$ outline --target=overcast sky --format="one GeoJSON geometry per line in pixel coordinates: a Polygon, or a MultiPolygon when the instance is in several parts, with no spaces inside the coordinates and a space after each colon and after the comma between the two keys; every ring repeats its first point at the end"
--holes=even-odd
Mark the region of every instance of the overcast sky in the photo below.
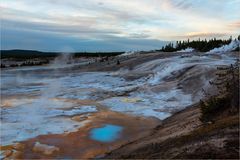
{"type": "Polygon", "coordinates": [[[240,33],[240,0],[0,0],[1,30],[1,49],[33,49],[45,51],[112,51],[143,50],[158,49],[168,41],[183,40],[197,38],[209,38],[213,37],[222,38],[228,38],[230,35],[235,36],[240,33]]]}

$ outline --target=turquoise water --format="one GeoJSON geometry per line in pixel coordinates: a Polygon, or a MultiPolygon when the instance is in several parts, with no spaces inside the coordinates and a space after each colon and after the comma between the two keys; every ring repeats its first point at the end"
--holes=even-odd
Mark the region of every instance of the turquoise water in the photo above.
{"type": "Polygon", "coordinates": [[[119,139],[119,136],[123,128],[123,127],[115,125],[107,124],[102,127],[100,128],[95,128],[91,130],[90,135],[91,139],[102,142],[111,142],[117,139],[118,137],[119,139]]]}

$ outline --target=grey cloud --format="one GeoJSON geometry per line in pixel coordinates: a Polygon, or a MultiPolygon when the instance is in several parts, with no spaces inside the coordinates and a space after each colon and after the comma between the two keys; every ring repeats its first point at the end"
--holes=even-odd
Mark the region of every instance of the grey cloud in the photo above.
{"type": "Polygon", "coordinates": [[[99,30],[95,28],[91,28],[87,26],[71,25],[62,26],[62,25],[53,24],[34,22],[26,22],[16,21],[6,20],[2,20],[2,28],[11,28],[21,30],[26,30],[34,32],[44,32],[48,33],[65,34],[66,36],[81,35],[81,36],[90,38],[95,37],[93,38],[101,37],[101,35],[110,34],[120,34],[120,32],[111,30],[99,30]]]}
{"type": "Polygon", "coordinates": [[[143,33],[133,33],[128,36],[131,38],[149,38],[150,36],[150,35],[143,33]]]}
{"type": "Polygon", "coordinates": [[[192,7],[193,7],[193,3],[192,2],[194,1],[184,0],[169,0],[170,4],[175,8],[183,10],[188,9],[192,7]]]}
{"type": "Polygon", "coordinates": [[[142,39],[122,38],[118,37],[110,36],[104,40],[92,40],[80,38],[72,37],[67,37],[62,35],[51,33],[37,32],[33,32],[21,30],[8,29],[4,28],[2,31],[2,49],[29,49],[47,51],[61,51],[66,48],[71,48],[71,51],[118,51],[141,50],[146,50],[159,49],[168,42],[152,39],[142,39]]]}
{"type": "Polygon", "coordinates": [[[225,33],[194,33],[196,34],[187,35],[173,36],[172,37],[172,38],[177,39],[186,39],[191,38],[189,39],[194,38],[215,38],[213,37],[218,38],[226,36],[229,36],[229,34],[225,33]]]}

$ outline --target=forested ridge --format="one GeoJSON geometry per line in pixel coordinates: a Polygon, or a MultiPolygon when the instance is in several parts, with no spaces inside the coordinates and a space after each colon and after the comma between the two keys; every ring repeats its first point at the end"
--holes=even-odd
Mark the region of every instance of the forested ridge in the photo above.
{"type": "MultiPolygon", "coordinates": [[[[171,42],[164,46],[159,50],[157,51],[172,52],[182,50],[189,48],[192,48],[196,50],[197,51],[203,52],[207,52],[215,48],[221,47],[221,46],[230,44],[233,40],[233,39],[231,36],[229,39],[217,39],[215,38],[207,40],[207,39],[202,40],[199,38],[198,40],[194,40],[190,41],[189,39],[185,41],[176,41],[176,43],[171,42]]],[[[240,40],[240,34],[237,39],[234,39],[236,41],[236,40],[240,40]]],[[[239,47],[235,49],[238,51],[239,49],[239,47]]]]}

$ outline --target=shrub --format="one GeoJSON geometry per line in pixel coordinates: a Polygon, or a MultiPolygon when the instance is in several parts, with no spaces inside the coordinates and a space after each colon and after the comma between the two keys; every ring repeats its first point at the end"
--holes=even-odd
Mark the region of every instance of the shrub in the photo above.
{"type": "Polygon", "coordinates": [[[219,112],[225,109],[226,109],[227,106],[229,106],[229,99],[225,97],[220,98],[213,96],[214,97],[210,97],[206,102],[202,101],[200,101],[201,111],[202,114],[201,115],[200,119],[202,122],[206,122],[212,120],[212,119],[214,116],[215,115],[219,112]]]}
{"type": "Polygon", "coordinates": [[[200,120],[203,122],[211,121],[214,117],[217,114],[222,112],[227,109],[229,110],[229,113],[238,113],[239,109],[239,61],[238,61],[233,65],[231,65],[227,67],[218,67],[218,72],[216,73],[217,77],[215,81],[214,82],[210,82],[210,84],[216,86],[218,89],[218,94],[207,99],[205,102],[201,100],[200,103],[201,111],[201,115],[200,120]]]}

